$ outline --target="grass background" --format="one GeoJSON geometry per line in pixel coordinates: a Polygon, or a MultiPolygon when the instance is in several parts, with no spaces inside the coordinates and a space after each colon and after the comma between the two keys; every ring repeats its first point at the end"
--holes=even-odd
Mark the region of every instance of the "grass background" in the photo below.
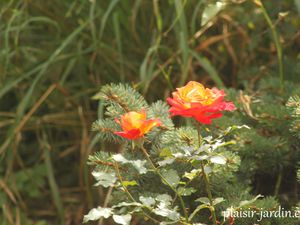
{"type": "Polygon", "coordinates": [[[101,147],[94,134],[90,132],[91,123],[97,118],[102,116],[102,106],[91,99],[101,85],[112,82],[128,82],[144,94],[149,101],[166,98],[174,88],[184,84],[188,80],[197,80],[209,86],[244,88],[253,85],[269,71],[276,71],[273,75],[287,79],[298,79],[293,71],[299,71],[299,14],[300,4],[298,0],[264,2],[266,11],[253,1],[231,0],[223,8],[220,1],[178,0],[71,0],[1,0],[0,5],[0,179],[0,220],[4,224],[81,224],[83,216],[92,206],[102,204],[106,192],[91,187],[93,183],[86,162],[88,155],[101,147]],[[278,53],[278,49],[283,49],[283,58],[278,53]],[[284,65],[281,72],[280,65],[284,65]]]}

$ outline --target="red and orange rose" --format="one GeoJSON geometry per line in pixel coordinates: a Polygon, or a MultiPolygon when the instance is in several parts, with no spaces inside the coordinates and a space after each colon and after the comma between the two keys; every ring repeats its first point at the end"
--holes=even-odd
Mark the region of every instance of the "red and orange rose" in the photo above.
{"type": "Polygon", "coordinates": [[[173,98],[168,98],[167,100],[171,107],[169,111],[172,116],[179,115],[185,117],[192,117],[201,123],[206,124],[210,124],[214,118],[222,117],[222,111],[232,111],[236,109],[236,108],[232,102],[225,102],[224,99],[225,94],[224,90],[220,90],[216,88],[211,88],[213,89],[206,88],[201,84],[194,81],[190,81],[186,86],[176,89],[177,91],[173,92],[172,95],[173,98]]]}
{"type": "Polygon", "coordinates": [[[121,126],[122,130],[114,133],[125,138],[133,140],[141,137],[145,134],[149,132],[150,130],[156,126],[160,126],[162,122],[158,119],[151,119],[147,120],[145,111],[137,112],[131,111],[121,116],[121,122],[119,119],[115,119],[117,123],[121,126]]]}

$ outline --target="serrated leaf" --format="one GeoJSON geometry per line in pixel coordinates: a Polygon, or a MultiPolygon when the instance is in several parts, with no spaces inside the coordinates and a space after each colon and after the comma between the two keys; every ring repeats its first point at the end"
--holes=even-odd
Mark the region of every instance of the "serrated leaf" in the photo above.
{"type": "Polygon", "coordinates": [[[169,170],[163,170],[162,173],[163,177],[167,180],[168,183],[174,187],[175,187],[179,184],[180,180],[180,177],[178,175],[176,170],[171,169],[169,170]]]}
{"type": "Polygon", "coordinates": [[[116,223],[124,225],[129,225],[131,221],[132,217],[130,214],[125,214],[127,215],[113,215],[113,219],[116,223]]]}
{"type": "Polygon", "coordinates": [[[115,173],[113,172],[94,171],[93,170],[92,174],[96,180],[98,182],[94,185],[97,186],[99,186],[100,185],[104,187],[109,187],[114,185],[117,179],[115,173]]]}
{"type": "Polygon", "coordinates": [[[139,200],[145,205],[149,207],[152,207],[155,203],[155,199],[151,197],[148,197],[140,196],[139,200]]]}
{"type": "Polygon", "coordinates": [[[106,218],[110,217],[112,214],[113,213],[111,208],[107,208],[97,207],[98,208],[93,208],[95,209],[90,210],[88,214],[84,216],[83,221],[83,223],[85,223],[92,220],[92,221],[100,219],[101,217],[106,218]]]}
{"type": "Polygon", "coordinates": [[[221,155],[215,155],[217,156],[212,156],[210,159],[211,162],[217,164],[221,164],[222,165],[226,164],[226,160],[227,161],[225,157],[221,155]]]}

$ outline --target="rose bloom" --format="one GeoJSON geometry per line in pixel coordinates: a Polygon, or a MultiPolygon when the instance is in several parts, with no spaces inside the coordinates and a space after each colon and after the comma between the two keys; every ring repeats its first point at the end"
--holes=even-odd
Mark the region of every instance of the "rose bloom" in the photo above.
{"type": "Polygon", "coordinates": [[[145,111],[137,112],[131,111],[121,116],[121,121],[116,118],[116,122],[121,126],[122,130],[123,131],[113,132],[116,134],[125,138],[133,140],[141,137],[145,134],[149,132],[153,127],[161,125],[161,121],[158,119],[151,119],[147,120],[146,117],[146,113],[145,111]]]}
{"type": "Polygon", "coordinates": [[[222,116],[222,111],[232,111],[236,109],[236,108],[232,102],[225,102],[224,99],[225,94],[224,90],[220,90],[216,88],[211,88],[213,89],[206,88],[200,83],[194,81],[190,81],[186,86],[176,89],[177,91],[173,92],[172,95],[173,98],[168,98],[167,100],[171,107],[169,111],[172,116],[179,115],[185,117],[192,117],[201,123],[206,124],[211,124],[213,118],[217,118],[222,116]]]}

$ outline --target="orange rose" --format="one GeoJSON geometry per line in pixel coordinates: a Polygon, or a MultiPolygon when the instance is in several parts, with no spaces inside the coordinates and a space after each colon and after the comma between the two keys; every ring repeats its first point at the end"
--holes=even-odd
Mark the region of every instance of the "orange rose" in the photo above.
{"type": "Polygon", "coordinates": [[[116,132],[114,133],[125,138],[133,140],[141,137],[145,134],[149,132],[153,127],[161,125],[161,121],[158,119],[153,119],[147,120],[146,117],[146,112],[144,111],[140,112],[136,112],[132,111],[125,114],[121,116],[121,121],[116,118],[116,122],[120,125],[123,131],[116,132]]]}
{"type": "Polygon", "coordinates": [[[179,115],[186,117],[192,117],[201,123],[206,124],[210,124],[212,119],[217,118],[222,116],[221,111],[232,111],[236,109],[236,108],[232,102],[225,102],[224,99],[225,94],[224,90],[220,90],[216,88],[211,88],[213,89],[206,88],[201,84],[194,81],[190,81],[186,86],[175,89],[178,90],[172,93],[173,98],[168,98],[167,100],[171,107],[169,111],[172,116],[179,115]]]}

